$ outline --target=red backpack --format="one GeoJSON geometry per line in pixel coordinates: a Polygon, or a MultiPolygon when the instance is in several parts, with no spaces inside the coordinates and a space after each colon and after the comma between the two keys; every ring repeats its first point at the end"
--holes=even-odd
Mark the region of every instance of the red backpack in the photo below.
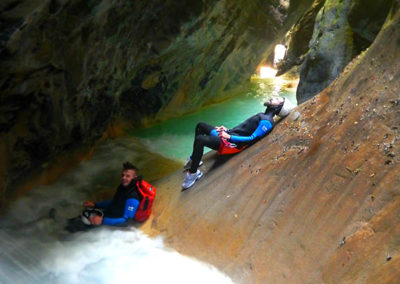
{"type": "Polygon", "coordinates": [[[236,144],[231,143],[226,140],[227,139],[221,138],[221,140],[222,140],[218,150],[218,155],[224,155],[235,154],[243,150],[247,145],[245,145],[238,149],[237,147],[236,149],[236,144]]]}
{"type": "Polygon", "coordinates": [[[143,197],[137,210],[135,214],[135,220],[139,222],[143,222],[147,220],[151,214],[151,210],[152,206],[156,193],[156,188],[147,182],[143,180],[139,180],[138,182],[137,180],[137,186],[139,190],[143,197]]]}

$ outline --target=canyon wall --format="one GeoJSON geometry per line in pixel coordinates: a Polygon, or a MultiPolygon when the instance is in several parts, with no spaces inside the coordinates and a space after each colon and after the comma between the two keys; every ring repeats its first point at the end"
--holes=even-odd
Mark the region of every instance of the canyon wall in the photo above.
{"type": "Polygon", "coordinates": [[[228,98],[238,93],[237,88],[254,73],[259,63],[271,52],[273,44],[309,6],[312,1],[305,1],[289,7],[289,1],[258,0],[254,1],[133,1],[109,0],[97,1],[77,0],[4,0],[0,5],[0,160],[0,200],[4,199],[8,189],[24,179],[29,172],[39,169],[47,162],[76,148],[92,146],[98,139],[116,127],[134,127],[195,110],[203,105],[228,98]]]}
{"type": "Polygon", "coordinates": [[[152,235],[163,235],[166,243],[183,253],[214,264],[230,276],[238,283],[397,283],[400,278],[400,98],[400,3],[396,1],[386,22],[371,47],[354,59],[331,85],[321,93],[298,107],[286,118],[278,124],[268,136],[238,155],[218,157],[214,154],[208,155],[201,169],[206,174],[190,189],[180,193],[185,171],[179,171],[157,183],[158,193],[154,206],[153,217],[140,228],[152,235]]]}
{"type": "Polygon", "coordinates": [[[393,1],[391,0],[379,1],[367,0],[369,1],[349,0],[342,1],[334,0],[315,0],[313,4],[290,30],[286,36],[286,44],[288,48],[286,57],[280,65],[278,74],[283,74],[294,66],[300,65],[300,78],[296,96],[299,104],[311,98],[326,88],[344,69],[349,62],[372,43],[380,30],[385,20],[393,1]]]}
{"type": "Polygon", "coordinates": [[[158,194],[151,219],[139,227],[151,235],[163,235],[167,244],[181,252],[214,264],[240,283],[392,283],[400,278],[399,176],[400,74],[400,27],[399,1],[300,1],[288,6],[288,1],[201,1],[195,3],[170,1],[152,1],[6,0],[0,3],[0,101],[0,181],[2,202],[31,169],[40,168],[47,161],[82,145],[90,146],[109,130],[123,122],[129,126],[146,123],[196,109],[200,105],[220,100],[233,95],[260,63],[266,61],[274,45],[297,22],[290,34],[288,46],[293,66],[301,63],[301,82],[309,82],[308,74],[318,77],[320,68],[331,66],[315,54],[324,54],[323,59],[335,55],[335,38],[341,41],[341,63],[323,76],[321,93],[311,99],[302,95],[298,100],[303,103],[265,138],[239,154],[231,157],[208,155],[202,168],[206,175],[194,187],[181,194],[180,190],[185,172],[181,170],[157,182],[158,194]],[[338,78],[329,75],[334,71],[338,78]]]}

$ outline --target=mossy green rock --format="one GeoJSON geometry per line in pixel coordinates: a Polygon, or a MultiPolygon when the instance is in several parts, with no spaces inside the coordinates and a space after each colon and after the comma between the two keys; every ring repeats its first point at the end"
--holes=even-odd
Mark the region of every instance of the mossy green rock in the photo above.
{"type": "MultiPolygon", "coordinates": [[[[299,104],[311,98],[327,87],[343,70],[350,61],[363,50],[365,50],[374,40],[382,26],[391,6],[392,1],[369,1],[347,0],[326,0],[324,5],[319,11],[315,20],[314,30],[306,53],[299,52],[295,53],[288,53],[293,56],[288,58],[289,67],[296,64],[302,64],[299,85],[297,91],[297,99],[299,104]],[[304,56],[304,61],[297,58],[304,56]]],[[[300,42],[300,46],[304,46],[304,43],[298,39],[294,38],[293,46],[300,42]]],[[[303,42],[303,37],[299,37],[303,42]]],[[[304,31],[301,35],[305,35],[304,31]]]]}

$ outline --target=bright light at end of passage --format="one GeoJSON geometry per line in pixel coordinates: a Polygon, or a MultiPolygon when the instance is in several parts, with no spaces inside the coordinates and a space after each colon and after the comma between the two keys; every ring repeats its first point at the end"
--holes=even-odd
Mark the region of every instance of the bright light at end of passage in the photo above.
{"type": "Polygon", "coordinates": [[[280,44],[279,44],[275,46],[274,53],[274,64],[276,67],[276,63],[277,64],[284,59],[286,52],[286,47],[284,45],[280,44]]]}
{"type": "Polygon", "coordinates": [[[262,66],[260,69],[260,78],[264,79],[265,78],[274,78],[277,72],[277,70],[273,68],[265,66],[262,66]]]}

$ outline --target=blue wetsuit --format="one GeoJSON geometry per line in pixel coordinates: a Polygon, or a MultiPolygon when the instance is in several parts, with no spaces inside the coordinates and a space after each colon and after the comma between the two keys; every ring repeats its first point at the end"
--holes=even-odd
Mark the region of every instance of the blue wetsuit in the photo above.
{"type": "MultiPolygon", "coordinates": [[[[258,141],[260,139],[270,132],[274,126],[273,116],[263,113],[259,113],[249,118],[245,121],[239,125],[233,128],[228,130],[227,133],[231,135],[230,142],[237,143],[241,144],[241,146],[258,141]]],[[[209,134],[218,137],[218,133],[214,127],[209,134]]]]}
{"type": "Polygon", "coordinates": [[[127,187],[120,185],[117,190],[112,200],[95,203],[95,207],[98,208],[104,209],[104,216],[102,224],[107,225],[120,225],[127,222],[129,218],[133,219],[141,201],[142,197],[138,189],[136,184],[137,180],[133,180],[127,187]]]}
{"type": "MultiPolygon", "coordinates": [[[[246,145],[253,144],[269,133],[275,125],[273,118],[281,109],[283,104],[277,106],[269,106],[264,113],[259,113],[249,118],[245,121],[237,126],[227,131],[227,133],[231,135],[230,142],[236,144],[238,149],[246,145]]],[[[222,141],[217,132],[214,126],[202,122],[197,124],[195,132],[195,136],[192,155],[191,156],[192,162],[189,170],[192,174],[196,172],[200,162],[205,146],[218,151],[222,141]]]]}

